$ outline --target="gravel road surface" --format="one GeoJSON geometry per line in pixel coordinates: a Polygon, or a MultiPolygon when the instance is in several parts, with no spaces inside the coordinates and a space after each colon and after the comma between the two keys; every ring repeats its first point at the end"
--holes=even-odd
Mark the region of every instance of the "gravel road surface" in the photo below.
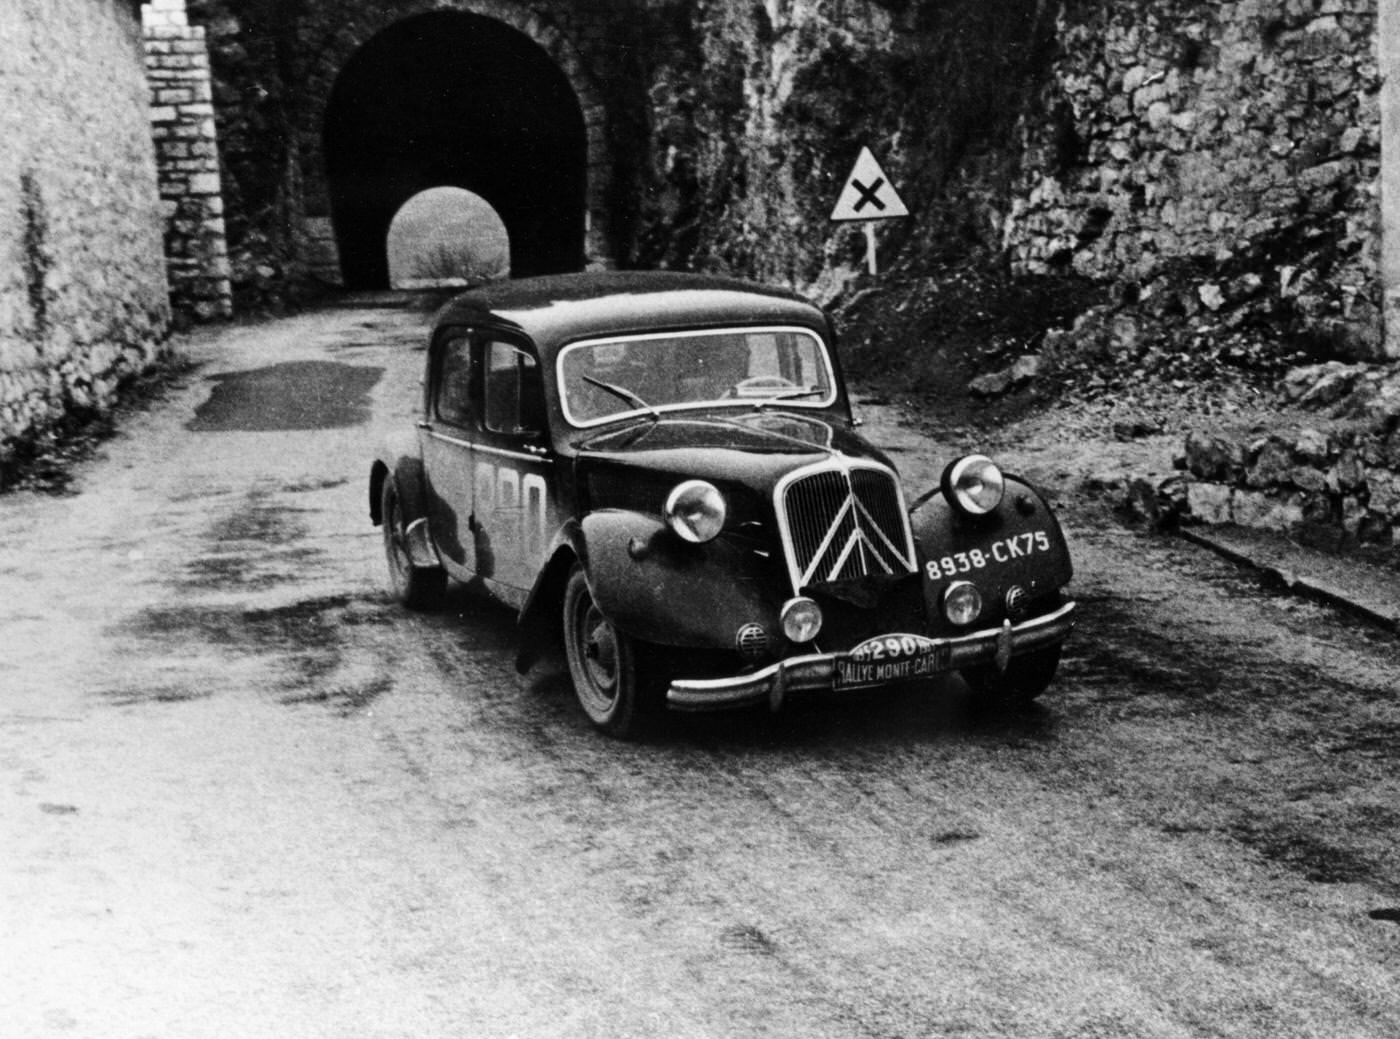
{"type": "MultiPolygon", "coordinates": [[[[558,673],[514,674],[512,613],[460,589],[441,615],[410,615],[389,602],[364,482],[377,437],[411,421],[422,358],[424,315],[408,310],[338,309],[191,336],[196,371],[81,468],[72,495],[0,497],[0,1035],[26,1038],[494,1037],[1384,1037],[1400,1036],[1400,655],[1396,642],[1316,606],[1266,592],[1230,565],[1186,543],[1127,530],[1077,487],[1065,450],[1004,436],[1000,453],[1057,496],[1073,543],[1082,616],[1059,682],[1039,705],[1010,715],[983,710],[957,679],[802,707],[779,716],[676,717],[643,743],[617,743],[590,730],[558,673]]],[[[955,450],[873,405],[861,413],[921,491],[955,450]]]]}

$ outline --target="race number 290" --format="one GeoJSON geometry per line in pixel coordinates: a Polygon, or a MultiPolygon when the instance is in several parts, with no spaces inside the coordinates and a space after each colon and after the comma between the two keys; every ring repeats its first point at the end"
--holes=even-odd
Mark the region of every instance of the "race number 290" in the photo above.
{"type": "Polygon", "coordinates": [[[1012,560],[1050,551],[1051,545],[1048,535],[1045,531],[1034,531],[1013,536],[993,542],[988,546],[928,560],[925,565],[927,579],[933,581],[953,577],[993,565],[1011,562],[1012,560]]]}

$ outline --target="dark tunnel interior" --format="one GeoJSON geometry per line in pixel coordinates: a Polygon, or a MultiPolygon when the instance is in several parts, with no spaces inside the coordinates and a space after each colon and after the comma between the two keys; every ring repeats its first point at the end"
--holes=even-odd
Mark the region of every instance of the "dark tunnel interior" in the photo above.
{"type": "Polygon", "coordinates": [[[584,266],[586,137],[580,105],[566,77],[543,49],[519,32],[495,20],[459,12],[438,12],[407,18],[376,35],[345,64],[331,94],[324,125],[324,145],[332,218],[346,288],[377,289],[389,286],[386,236],[395,213],[412,196],[434,186],[456,186],[478,194],[498,212],[510,237],[512,277],[577,270],[584,266]]]}

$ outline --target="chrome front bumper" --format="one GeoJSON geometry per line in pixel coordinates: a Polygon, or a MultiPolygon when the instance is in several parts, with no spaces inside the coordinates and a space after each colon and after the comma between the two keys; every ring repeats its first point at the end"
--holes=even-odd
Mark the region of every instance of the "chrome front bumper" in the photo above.
{"type": "MultiPolygon", "coordinates": [[[[789,692],[803,690],[830,690],[835,688],[838,663],[845,655],[838,653],[816,653],[786,658],[752,673],[716,679],[677,679],[672,682],[665,696],[670,707],[681,710],[698,711],[726,709],[768,701],[775,711],[789,692]]],[[[990,628],[955,637],[932,640],[937,647],[935,672],[944,672],[985,663],[999,662],[1003,668],[1010,657],[1063,642],[1073,627],[1074,603],[1068,603],[1054,612],[1014,625],[1008,620],[1000,628],[990,628]]]]}

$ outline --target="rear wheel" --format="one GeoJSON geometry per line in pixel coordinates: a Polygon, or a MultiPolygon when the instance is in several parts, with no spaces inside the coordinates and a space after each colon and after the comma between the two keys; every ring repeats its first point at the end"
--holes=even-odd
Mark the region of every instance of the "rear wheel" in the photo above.
{"type": "Polygon", "coordinates": [[[1054,679],[1061,656],[1061,646],[1057,644],[1012,658],[1005,672],[999,672],[995,666],[985,664],[960,671],[966,683],[981,697],[1009,704],[1030,702],[1042,694],[1054,679]]]}
{"type": "Polygon", "coordinates": [[[614,736],[625,737],[636,734],[645,722],[659,711],[664,698],[664,681],[647,666],[650,648],[617,629],[603,614],[592,598],[582,567],[575,563],[565,590],[563,609],[564,646],[571,678],[580,704],[594,726],[614,736]]]}
{"type": "Polygon", "coordinates": [[[410,609],[419,610],[430,610],[440,605],[446,587],[446,574],[440,567],[415,567],[409,552],[404,512],[394,480],[390,477],[385,479],[381,495],[382,533],[391,589],[395,599],[410,609]]]}

